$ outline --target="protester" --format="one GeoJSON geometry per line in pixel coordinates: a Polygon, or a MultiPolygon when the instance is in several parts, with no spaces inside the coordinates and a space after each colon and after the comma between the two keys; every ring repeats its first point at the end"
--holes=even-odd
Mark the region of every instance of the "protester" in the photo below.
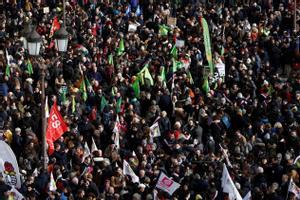
{"type": "MultiPolygon", "coordinates": [[[[21,175],[21,187],[16,189],[27,199],[221,199],[245,197],[255,199],[299,199],[299,164],[296,158],[300,153],[300,111],[299,32],[293,29],[293,1],[200,1],[196,0],[162,1],[112,1],[108,0],[90,1],[66,1],[66,27],[69,34],[67,53],[58,53],[52,36],[63,22],[62,1],[37,1],[25,0],[4,2],[1,18],[0,37],[1,57],[0,96],[1,100],[0,111],[1,139],[10,145],[16,157],[21,175]],[[46,110],[50,116],[53,109],[62,116],[64,129],[59,137],[47,141],[49,149],[48,170],[43,170],[42,127],[41,66],[45,66],[45,80],[46,110]],[[43,39],[40,56],[36,58],[29,56],[23,45],[22,31],[25,23],[31,23],[43,39]]],[[[0,198],[7,199],[12,186],[0,179],[0,198]]],[[[296,25],[298,30],[300,13],[297,9],[296,25]]]]}

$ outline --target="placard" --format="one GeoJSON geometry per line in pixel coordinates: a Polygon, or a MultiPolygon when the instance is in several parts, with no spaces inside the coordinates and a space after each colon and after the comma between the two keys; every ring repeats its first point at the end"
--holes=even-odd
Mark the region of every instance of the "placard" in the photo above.
{"type": "Polygon", "coordinates": [[[135,32],[137,29],[137,25],[135,24],[129,24],[128,28],[128,32],[135,32]]]}
{"type": "Polygon", "coordinates": [[[43,9],[43,13],[46,14],[50,12],[49,7],[44,7],[43,9]]]}
{"type": "Polygon", "coordinates": [[[175,46],[179,48],[183,48],[185,45],[185,41],[183,40],[176,40],[176,42],[175,46]]]}
{"type": "Polygon", "coordinates": [[[177,19],[173,17],[168,17],[167,19],[167,23],[170,27],[171,26],[175,27],[177,23],[177,19]]]}

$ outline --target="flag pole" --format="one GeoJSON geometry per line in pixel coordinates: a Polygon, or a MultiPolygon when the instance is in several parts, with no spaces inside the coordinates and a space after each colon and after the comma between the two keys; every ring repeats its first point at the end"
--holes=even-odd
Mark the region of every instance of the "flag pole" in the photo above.
{"type": "Polygon", "coordinates": [[[65,27],[65,6],[66,8],[65,4],[65,0],[63,0],[63,23],[65,27]]]}
{"type": "Polygon", "coordinates": [[[289,194],[289,190],[292,178],[290,178],[289,185],[288,184],[287,194],[285,200],[288,200],[289,194]]]}
{"type": "Polygon", "coordinates": [[[297,0],[294,0],[294,31],[298,30],[297,29],[297,0]]]}
{"type": "Polygon", "coordinates": [[[41,69],[41,88],[42,92],[41,97],[42,95],[41,99],[42,117],[42,140],[43,158],[43,168],[46,172],[48,165],[47,167],[48,157],[47,152],[46,135],[46,121],[45,104],[45,68],[46,68],[44,64],[42,64],[41,69]]]}

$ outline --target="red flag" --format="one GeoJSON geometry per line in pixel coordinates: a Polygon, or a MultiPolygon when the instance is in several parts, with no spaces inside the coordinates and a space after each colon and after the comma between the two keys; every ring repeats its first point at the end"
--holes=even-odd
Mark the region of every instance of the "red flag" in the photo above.
{"type": "Polygon", "coordinates": [[[49,49],[52,49],[55,45],[54,40],[51,40],[48,46],[49,49]]]}
{"type": "Polygon", "coordinates": [[[60,24],[57,16],[56,15],[53,19],[52,25],[51,28],[49,37],[51,38],[54,34],[56,31],[60,29],[60,24]]]}
{"type": "Polygon", "coordinates": [[[50,156],[54,151],[54,145],[53,143],[58,139],[66,132],[68,128],[63,119],[59,111],[58,110],[56,102],[54,102],[50,112],[50,116],[48,119],[48,124],[46,134],[46,140],[49,146],[49,149],[48,152],[50,156]]]}

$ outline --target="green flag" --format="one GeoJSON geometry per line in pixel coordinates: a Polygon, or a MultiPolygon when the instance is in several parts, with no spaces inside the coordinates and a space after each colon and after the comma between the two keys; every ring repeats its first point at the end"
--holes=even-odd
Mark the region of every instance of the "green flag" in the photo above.
{"type": "Polygon", "coordinates": [[[172,59],[172,73],[175,73],[177,70],[176,60],[173,58],[172,59]]]}
{"type": "Polygon", "coordinates": [[[163,67],[161,71],[161,74],[160,75],[163,81],[166,82],[166,78],[165,67],[163,67]]]}
{"type": "Polygon", "coordinates": [[[121,37],[118,48],[117,49],[117,56],[121,56],[125,50],[124,39],[122,38],[121,37]]]}
{"type": "Polygon", "coordinates": [[[111,53],[108,57],[108,64],[110,65],[114,65],[113,55],[111,53]]]}
{"type": "Polygon", "coordinates": [[[159,34],[163,36],[167,36],[170,29],[169,27],[163,24],[164,25],[159,25],[159,34]]]}
{"type": "Polygon", "coordinates": [[[187,76],[189,79],[190,84],[194,85],[192,84],[194,84],[193,78],[190,71],[188,71],[187,76]]]}
{"type": "Polygon", "coordinates": [[[91,89],[91,93],[94,94],[95,94],[92,86],[88,78],[85,78],[86,86],[87,89],[91,89]]]}
{"type": "Polygon", "coordinates": [[[172,71],[173,73],[177,71],[177,70],[182,68],[184,66],[182,62],[180,61],[176,61],[173,57],[172,60],[172,71]]]}
{"type": "Polygon", "coordinates": [[[72,112],[73,114],[76,110],[76,102],[74,94],[72,97],[72,112]]]}
{"type": "Polygon", "coordinates": [[[116,108],[116,113],[120,113],[121,112],[122,98],[121,96],[117,101],[116,108]]]}
{"type": "Polygon", "coordinates": [[[8,63],[6,66],[5,72],[5,76],[10,77],[10,65],[8,63]]]}
{"type": "Polygon", "coordinates": [[[154,85],[154,82],[150,73],[148,69],[148,68],[149,67],[145,68],[144,74],[144,78],[149,80],[151,86],[154,85]]]}
{"type": "Polygon", "coordinates": [[[108,103],[105,97],[103,95],[101,98],[100,108],[100,112],[102,112],[104,108],[108,105],[108,103]]]}
{"type": "Polygon", "coordinates": [[[174,45],[171,50],[171,52],[170,52],[173,58],[177,59],[178,57],[178,51],[175,45],[174,45]]]}
{"type": "Polygon", "coordinates": [[[225,52],[224,46],[222,46],[221,51],[221,56],[223,56],[225,52]]]}
{"type": "Polygon", "coordinates": [[[82,94],[82,97],[84,101],[86,101],[88,97],[87,92],[86,86],[85,79],[86,78],[82,77],[80,87],[80,89],[79,89],[82,94]]]}
{"type": "Polygon", "coordinates": [[[176,66],[177,70],[180,69],[185,65],[182,64],[184,63],[180,61],[176,61],[176,66]]]}
{"type": "Polygon", "coordinates": [[[201,19],[203,30],[204,44],[205,48],[206,58],[208,62],[210,70],[210,73],[213,74],[214,68],[212,60],[211,44],[210,39],[209,28],[207,22],[204,18],[201,18],[201,19]]]}
{"type": "Polygon", "coordinates": [[[138,98],[140,97],[140,90],[139,79],[137,78],[132,85],[132,87],[134,91],[135,97],[138,98]]]}
{"type": "Polygon", "coordinates": [[[10,77],[11,71],[10,66],[11,68],[11,61],[13,58],[10,54],[9,56],[7,49],[6,50],[6,58],[7,62],[5,72],[5,76],[10,77]]]}
{"type": "Polygon", "coordinates": [[[117,89],[114,85],[111,90],[112,97],[113,96],[115,96],[117,91],[117,89]]]}
{"type": "MultiPolygon", "coordinates": [[[[145,72],[146,74],[146,68],[148,70],[148,69],[149,63],[148,63],[146,64],[145,64],[141,71],[137,74],[137,77],[141,83],[141,85],[144,85],[145,81],[144,83],[144,78],[148,78],[149,80],[149,77],[147,77],[146,76],[145,72]]],[[[147,76],[149,76],[150,73],[149,72],[149,70],[148,72],[149,74],[147,74],[147,76]]],[[[150,74],[151,79],[152,79],[151,75],[150,74]]]]}
{"type": "Polygon", "coordinates": [[[31,75],[33,74],[33,70],[32,65],[30,59],[28,59],[27,64],[27,70],[30,76],[31,75]]]}
{"type": "Polygon", "coordinates": [[[204,81],[202,87],[203,91],[207,94],[210,90],[208,79],[207,75],[204,79],[204,81]]]}

